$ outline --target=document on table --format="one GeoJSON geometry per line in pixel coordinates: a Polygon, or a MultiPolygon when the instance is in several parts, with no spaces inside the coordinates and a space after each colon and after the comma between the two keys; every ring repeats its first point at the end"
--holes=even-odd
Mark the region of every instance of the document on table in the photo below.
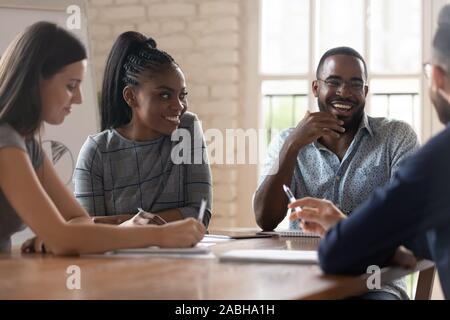
{"type": "Polygon", "coordinates": [[[203,245],[201,243],[194,247],[182,248],[171,248],[149,247],[144,248],[122,249],[111,252],[112,256],[123,257],[139,257],[180,258],[185,258],[206,259],[215,258],[215,255],[211,251],[208,244],[203,245]]]}
{"type": "Polygon", "coordinates": [[[262,249],[242,249],[237,250],[231,250],[226,252],[219,256],[220,261],[249,262],[257,262],[280,263],[307,264],[314,264],[318,263],[318,256],[317,251],[297,250],[284,250],[262,249]]]}
{"type": "Polygon", "coordinates": [[[114,251],[115,253],[124,254],[206,254],[210,252],[209,248],[206,246],[194,246],[196,247],[180,248],[168,248],[152,247],[140,248],[126,249],[122,249],[114,251]]]}
{"type": "Polygon", "coordinates": [[[233,241],[234,239],[229,236],[223,235],[205,235],[201,241],[200,243],[202,244],[211,243],[215,244],[216,243],[233,241]]]}

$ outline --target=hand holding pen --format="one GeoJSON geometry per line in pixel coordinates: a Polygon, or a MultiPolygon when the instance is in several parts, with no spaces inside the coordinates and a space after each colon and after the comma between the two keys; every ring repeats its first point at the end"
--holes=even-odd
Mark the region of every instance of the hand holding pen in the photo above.
{"type": "Polygon", "coordinates": [[[140,218],[144,224],[150,224],[162,225],[168,223],[160,216],[159,215],[144,211],[142,208],[138,208],[139,212],[138,213],[138,220],[135,222],[138,222],[140,218]],[[145,223],[145,220],[148,220],[147,223],[145,223]]]}
{"type": "MultiPolygon", "coordinates": [[[[289,187],[283,184],[283,189],[287,196],[291,204],[292,203],[296,201],[296,199],[289,187]]],[[[303,210],[299,207],[295,207],[295,211],[297,212],[301,212],[299,211],[303,210]]]]}
{"type": "MultiPolygon", "coordinates": [[[[283,184],[283,189],[287,196],[290,202],[290,203],[294,203],[296,200],[296,199],[289,187],[283,184]]],[[[294,207],[295,212],[300,212],[302,211],[301,207],[296,206],[295,209],[294,207]]],[[[307,224],[307,222],[305,221],[300,221],[304,224],[307,224]]],[[[293,219],[296,220],[298,219],[293,219]]],[[[291,218],[290,220],[292,220],[291,218]]]]}
{"type": "Polygon", "coordinates": [[[159,215],[144,211],[142,208],[138,208],[138,213],[135,215],[130,219],[120,224],[119,226],[127,226],[146,225],[150,224],[161,225],[168,223],[162,218],[159,215]]]}
{"type": "Polygon", "coordinates": [[[203,198],[201,201],[200,207],[199,210],[199,214],[197,220],[203,224],[203,219],[206,208],[207,202],[207,200],[203,198]]]}
{"type": "Polygon", "coordinates": [[[320,199],[309,197],[305,197],[294,202],[288,205],[289,208],[293,208],[297,206],[302,206],[302,212],[296,212],[291,214],[290,219],[291,221],[301,219],[300,225],[304,231],[315,233],[323,237],[328,230],[333,227],[341,220],[346,218],[345,214],[332,203],[332,202],[325,199],[320,199]]]}

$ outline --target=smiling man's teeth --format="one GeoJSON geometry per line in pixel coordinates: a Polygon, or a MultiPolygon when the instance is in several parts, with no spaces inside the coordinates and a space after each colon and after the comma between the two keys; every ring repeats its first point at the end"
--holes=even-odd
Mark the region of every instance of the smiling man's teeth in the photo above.
{"type": "Polygon", "coordinates": [[[172,117],[168,117],[168,116],[164,118],[170,121],[175,122],[179,121],[179,117],[178,116],[172,117]]]}
{"type": "Polygon", "coordinates": [[[353,107],[352,106],[341,104],[334,104],[333,106],[338,109],[349,110],[353,107]]]}

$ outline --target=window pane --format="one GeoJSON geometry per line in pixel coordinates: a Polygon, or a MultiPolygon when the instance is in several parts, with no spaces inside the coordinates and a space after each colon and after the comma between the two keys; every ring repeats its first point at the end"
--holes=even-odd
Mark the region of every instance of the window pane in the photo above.
{"type": "Polygon", "coordinates": [[[308,82],[303,80],[287,80],[285,81],[265,81],[262,83],[263,103],[264,126],[267,130],[267,143],[270,142],[271,138],[280,131],[287,128],[296,126],[299,121],[303,118],[308,108],[308,82]]]}
{"type": "Polygon", "coordinates": [[[370,53],[371,71],[378,73],[416,73],[420,72],[421,64],[421,0],[370,0],[370,53]]]}
{"type": "Polygon", "coordinates": [[[404,121],[411,125],[419,136],[421,128],[420,125],[420,119],[421,115],[419,94],[420,82],[418,79],[377,79],[370,82],[370,110],[368,110],[368,115],[375,117],[385,117],[404,121]]]}
{"type": "Polygon", "coordinates": [[[261,72],[269,74],[290,73],[307,73],[308,69],[309,43],[309,0],[262,0],[261,62],[261,72]]]}
{"type": "Polygon", "coordinates": [[[364,43],[364,1],[358,0],[317,0],[317,13],[316,18],[318,22],[317,29],[318,51],[316,55],[316,66],[322,55],[330,48],[342,46],[348,46],[353,48],[363,55],[364,43]]]}

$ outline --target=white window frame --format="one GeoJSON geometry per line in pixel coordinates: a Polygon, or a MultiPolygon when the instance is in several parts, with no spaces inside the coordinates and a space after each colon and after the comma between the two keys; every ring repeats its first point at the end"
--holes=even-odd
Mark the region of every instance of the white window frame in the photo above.
{"type": "MultiPolygon", "coordinates": [[[[323,53],[317,52],[316,36],[318,21],[315,17],[317,16],[317,7],[316,0],[309,0],[310,14],[313,18],[309,20],[310,35],[309,40],[309,70],[307,73],[289,74],[267,74],[261,73],[261,55],[260,57],[262,23],[261,18],[262,5],[260,0],[249,0],[253,8],[249,14],[255,16],[251,19],[257,21],[257,30],[250,31],[254,34],[251,38],[258,42],[249,45],[252,52],[250,56],[257,57],[257,66],[251,72],[256,72],[255,82],[252,86],[256,92],[258,99],[259,128],[263,128],[262,97],[261,86],[263,81],[272,80],[300,80],[307,81],[310,85],[315,78],[316,60],[323,53]]],[[[362,53],[368,63],[369,80],[386,79],[414,79],[420,81],[421,121],[419,137],[423,143],[431,137],[431,136],[442,128],[435,114],[427,93],[427,82],[422,73],[409,74],[395,73],[389,74],[373,73],[370,69],[370,38],[369,27],[366,22],[368,17],[369,0],[364,0],[364,5],[362,14],[366,16],[364,20],[364,49],[362,53]]],[[[437,14],[442,6],[450,2],[449,0],[422,0],[422,61],[429,61],[432,38],[435,27],[437,14]]],[[[308,90],[308,100],[310,109],[314,109],[316,105],[316,99],[310,90],[308,90]]],[[[370,99],[366,100],[366,111],[370,113],[370,99]]]]}

